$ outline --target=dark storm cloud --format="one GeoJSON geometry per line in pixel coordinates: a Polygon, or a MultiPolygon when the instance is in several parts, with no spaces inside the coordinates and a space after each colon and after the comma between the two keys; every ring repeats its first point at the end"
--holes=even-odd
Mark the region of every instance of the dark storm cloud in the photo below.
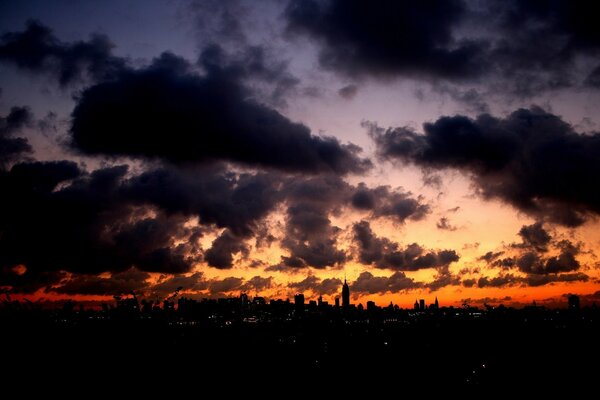
{"type": "Polygon", "coordinates": [[[445,265],[437,269],[437,273],[433,276],[433,281],[429,282],[424,285],[431,291],[436,291],[444,287],[449,286],[457,286],[461,284],[461,278],[457,275],[453,274],[449,269],[449,266],[445,265]]]}
{"type": "Polygon", "coordinates": [[[465,287],[470,288],[476,285],[478,280],[470,278],[468,279],[463,279],[462,281],[462,285],[465,287]]]}
{"type": "Polygon", "coordinates": [[[234,234],[240,236],[247,236],[256,231],[258,222],[270,212],[280,199],[277,189],[282,177],[272,174],[260,173],[256,174],[242,173],[237,175],[230,172],[222,166],[216,165],[192,169],[184,169],[165,167],[149,170],[131,178],[123,186],[122,190],[125,196],[143,204],[155,205],[169,213],[175,214],[180,213],[191,216],[196,215],[200,218],[200,222],[205,225],[214,224],[218,227],[227,228],[234,234]]]}
{"type": "Polygon", "coordinates": [[[32,122],[32,115],[28,108],[24,107],[12,107],[8,115],[5,117],[0,116],[0,168],[6,168],[8,164],[19,160],[23,154],[31,153],[32,149],[27,139],[20,137],[14,137],[23,127],[32,122]]]}
{"type": "Polygon", "coordinates": [[[214,240],[211,247],[204,253],[204,258],[208,265],[220,269],[228,269],[233,267],[233,256],[240,253],[244,256],[247,256],[249,252],[249,247],[240,238],[233,235],[230,231],[226,229],[214,240]]]}
{"type": "Polygon", "coordinates": [[[397,77],[408,77],[424,79],[432,83],[439,92],[446,93],[475,112],[486,112],[488,107],[485,95],[503,93],[512,96],[530,97],[545,91],[580,86],[598,87],[597,68],[600,51],[600,31],[597,27],[593,5],[585,1],[557,1],[543,2],[510,0],[479,2],[447,1],[403,2],[384,0],[366,3],[359,0],[322,0],[304,1],[291,1],[286,12],[288,36],[306,36],[318,44],[320,65],[346,76],[385,79],[397,77]],[[465,82],[471,83],[484,91],[459,86],[465,82]]]}
{"type": "Polygon", "coordinates": [[[490,263],[496,260],[505,253],[502,251],[496,252],[490,251],[478,258],[478,260],[483,261],[487,261],[485,262],[490,263]]]}
{"type": "Polygon", "coordinates": [[[503,258],[499,258],[492,261],[490,265],[494,267],[500,268],[506,270],[515,267],[517,261],[515,257],[507,257],[503,258]]]}
{"type": "Polygon", "coordinates": [[[288,284],[288,287],[302,293],[307,291],[311,291],[316,294],[323,295],[329,295],[337,293],[341,291],[342,283],[340,279],[335,278],[331,278],[321,279],[315,276],[311,275],[305,278],[304,280],[296,282],[292,282],[288,284]]]}
{"type": "Polygon", "coordinates": [[[331,174],[314,177],[287,179],[280,192],[283,200],[287,206],[285,231],[286,235],[282,241],[282,246],[290,252],[289,256],[282,257],[282,264],[291,268],[302,268],[306,267],[321,268],[338,266],[347,259],[347,255],[337,248],[337,238],[341,232],[340,228],[332,225],[331,216],[340,214],[344,208],[350,206],[359,211],[367,211],[372,218],[390,218],[395,221],[403,223],[407,220],[420,220],[430,211],[428,205],[422,203],[422,199],[413,197],[411,193],[385,186],[370,188],[363,183],[354,186],[349,184],[336,175],[331,174]]]}
{"type": "Polygon", "coordinates": [[[281,242],[282,247],[288,251],[290,255],[282,257],[281,263],[290,268],[303,268],[307,267],[322,268],[338,266],[346,260],[346,253],[337,248],[337,239],[341,229],[333,225],[329,215],[338,211],[348,202],[354,188],[336,175],[323,175],[321,176],[288,180],[282,190],[286,205],[285,236],[281,242]]]}
{"type": "MultiPolygon", "coordinates": [[[[477,287],[482,288],[490,287],[495,288],[499,288],[512,286],[531,287],[536,287],[561,282],[586,282],[590,279],[588,275],[580,272],[574,273],[544,274],[528,274],[525,276],[519,276],[512,274],[501,274],[495,277],[480,277],[477,281],[477,287]]],[[[466,287],[472,287],[476,280],[464,280],[462,284],[466,287]]]]}
{"type": "Polygon", "coordinates": [[[0,268],[0,288],[6,291],[10,289],[16,292],[28,294],[33,293],[41,289],[48,291],[48,288],[59,283],[66,277],[66,273],[59,271],[42,271],[28,270],[19,271],[18,268],[4,266],[0,268]]]}
{"type": "Polygon", "coordinates": [[[166,296],[171,294],[178,290],[189,291],[197,291],[206,290],[209,285],[202,272],[196,272],[190,275],[175,275],[171,277],[163,277],[149,289],[151,294],[156,294],[160,296],[166,296]]]}
{"type": "Polygon", "coordinates": [[[529,286],[535,287],[550,284],[557,282],[586,282],[590,280],[589,276],[583,273],[580,272],[576,273],[570,273],[551,275],[537,275],[535,274],[529,275],[524,279],[524,283],[529,286]]]}
{"type": "Polygon", "coordinates": [[[106,36],[98,34],[91,35],[90,40],[65,43],[56,38],[51,29],[36,21],[29,21],[24,31],[4,33],[0,40],[0,61],[15,64],[18,68],[35,73],[44,73],[55,77],[62,87],[85,78],[90,78],[94,81],[100,81],[114,77],[125,69],[125,60],[111,54],[114,46],[106,36]]]}
{"type": "Polygon", "coordinates": [[[390,217],[401,223],[407,220],[412,220],[417,221],[423,219],[430,211],[429,205],[423,203],[421,197],[415,197],[409,192],[405,192],[401,189],[392,190],[390,186],[380,186],[373,188],[367,187],[364,183],[360,183],[352,195],[351,202],[354,207],[360,210],[371,211],[373,217],[390,217]]]}
{"type": "Polygon", "coordinates": [[[575,63],[586,57],[597,59],[600,48],[600,32],[594,14],[593,4],[585,1],[553,1],[545,3],[539,2],[514,0],[496,2],[490,7],[489,14],[495,14],[498,22],[499,37],[491,51],[490,55],[506,77],[510,77],[515,82],[515,88],[527,94],[544,89],[572,85],[577,83],[571,73],[572,68],[575,63]]]}
{"type": "Polygon", "coordinates": [[[7,268],[23,263],[27,268],[26,275],[47,271],[65,270],[72,272],[98,273],[106,271],[120,272],[134,266],[145,271],[182,272],[189,270],[193,264],[199,261],[198,234],[195,228],[188,228],[183,225],[184,217],[166,215],[156,210],[150,214],[148,209],[127,200],[121,193],[121,186],[128,167],[120,166],[100,169],[88,174],[81,170],[71,161],[55,162],[36,162],[16,164],[9,171],[0,173],[0,186],[3,192],[12,194],[0,198],[0,222],[3,233],[0,239],[0,251],[3,255],[2,266],[7,268]]]}
{"type": "Polygon", "coordinates": [[[517,270],[525,275],[520,277],[510,273],[502,273],[495,278],[483,277],[478,280],[478,287],[499,287],[511,285],[532,286],[539,286],[555,282],[561,282],[584,281],[588,279],[587,275],[576,271],[581,269],[581,264],[576,258],[582,251],[582,243],[575,244],[568,240],[557,240],[550,235],[540,221],[530,225],[524,225],[518,233],[522,237],[522,242],[509,244],[506,251],[489,252],[477,259],[485,262],[490,266],[504,271],[517,270]],[[509,251],[510,257],[499,258],[509,251]]]}
{"type": "Polygon", "coordinates": [[[286,235],[282,242],[283,247],[290,251],[291,257],[282,260],[289,266],[309,266],[315,268],[322,268],[339,265],[347,259],[345,253],[337,248],[337,237],[341,229],[332,225],[330,219],[319,207],[308,204],[298,204],[288,207],[286,221],[286,235]]]}
{"type": "Polygon", "coordinates": [[[589,74],[585,81],[585,84],[590,87],[596,88],[600,88],[600,66],[598,66],[589,74]]]}
{"type": "Polygon", "coordinates": [[[551,240],[552,239],[549,233],[545,230],[543,226],[543,222],[539,221],[534,224],[522,227],[519,233],[523,241],[523,245],[534,248],[536,251],[543,252],[547,251],[547,247],[551,240]]]}
{"type": "Polygon", "coordinates": [[[272,173],[233,173],[219,165],[190,168],[160,167],[134,175],[124,166],[109,167],[87,173],[70,161],[21,163],[0,174],[0,186],[3,192],[12,194],[1,199],[0,222],[3,232],[0,242],[3,256],[2,266],[9,268],[19,264],[27,265],[26,278],[15,278],[12,273],[6,277],[14,282],[22,282],[42,272],[63,270],[76,273],[96,274],[106,271],[119,272],[134,266],[143,271],[170,273],[185,273],[204,259],[209,265],[219,268],[231,268],[235,254],[248,254],[247,241],[265,230],[264,219],[280,205],[284,205],[286,236],[280,244],[290,253],[282,258],[282,264],[291,268],[322,268],[339,265],[347,259],[345,252],[337,248],[337,239],[340,229],[331,223],[330,216],[350,206],[352,195],[358,189],[335,175],[295,178],[272,173]],[[205,253],[200,247],[199,240],[203,234],[216,228],[225,229],[205,253]],[[198,226],[186,224],[197,217],[198,226]]]}
{"type": "Polygon", "coordinates": [[[29,123],[32,122],[32,115],[30,111],[27,107],[12,107],[9,113],[6,117],[0,117],[0,137],[5,137],[10,136],[15,133],[19,131],[29,123]]]}
{"type": "Polygon", "coordinates": [[[595,171],[600,170],[600,135],[595,134],[585,135],[575,132],[573,127],[560,118],[537,107],[529,109],[520,109],[503,118],[498,118],[485,114],[473,119],[463,116],[443,117],[434,122],[423,124],[424,134],[419,134],[409,128],[382,129],[370,124],[370,133],[376,144],[380,156],[385,159],[395,159],[414,164],[427,169],[440,169],[451,168],[460,170],[471,176],[481,196],[487,199],[498,198],[531,215],[567,226],[577,226],[583,223],[588,213],[600,214],[600,192],[598,185],[594,185],[595,171]]]}
{"type": "Polygon", "coordinates": [[[148,287],[147,279],[151,278],[148,273],[140,271],[134,268],[129,269],[129,270],[112,274],[110,277],[103,277],[96,275],[76,275],[69,280],[57,287],[52,289],[52,291],[63,294],[75,295],[79,294],[96,295],[121,295],[144,289],[148,287]]]}
{"type": "Polygon", "coordinates": [[[263,290],[271,288],[274,284],[272,277],[262,277],[257,275],[249,279],[242,285],[240,289],[244,291],[251,291],[253,290],[259,292],[263,290]]]}
{"type": "Polygon", "coordinates": [[[554,274],[563,272],[567,272],[579,270],[581,266],[579,262],[575,257],[578,253],[578,250],[572,249],[564,249],[561,253],[556,256],[542,258],[538,253],[528,252],[520,256],[516,261],[516,266],[523,272],[533,274],[554,274]]]}
{"type": "Polygon", "coordinates": [[[357,279],[351,285],[351,290],[353,293],[368,294],[375,294],[396,293],[413,289],[421,288],[423,284],[419,282],[415,282],[412,278],[407,277],[403,272],[396,272],[389,277],[378,277],[373,275],[369,272],[366,271],[361,273],[357,279]]]}
{"type": "Polygon", "coordinates": [[[211,294],[216,295],[227,292],[238,291],[242,286],[243,282],[243,278],[233,277],[228,277],[221,280],[217,279],[211,280],[209,286],[209,290],[211,294]]]}
{"type": "Polygon", "coordinates": [[[502,274],[495,277],[488,277],[484,276],[479,278],[476,285],[480,288],[489,287],[499,287],[514,286],[519,284],[522,282],[522,278],[511,274],[502,274]]]}
{"type": "Polygon", "coordinates": [[[92,155],[127,156],[164,160],[174,163],[204,163],[222,160],[253,166],[273,168],[290,172],[314,173],[327,171],[341,174],[365,172],[371,165],[369,160],[359,158],[358,146],[341,144],[336,138],[314,136],[306,126],[293,122],[278,112],[251,99],[251,93],[238,82],[238,72],[212,65],[204,77],[180,69],[165,68],[160,59],[148,67],[123,73],[117,80],[101,83],[84,90],[72,114],[73,123],[71,128],[72,146],[84,153],[92,155]]]}
{"type": "Polygon", "coordinates": [[[288,62],[279,60],[273,55],[271,50],[265,45],[244,45],[239,49],[229,52],[219,45],[211,43],[203,50],[197,63],[209,72],[217,72],[225,67],[229,75],[252,88],[254,94],[270,104],[278,105],[283,107],[287,106],[286,97],[294,92],[301,81],[289,72],[288,62]]]}
{"type": "Polygon", "coordinates": [[[405,249],[400,248],[399,244],[391,241],[387,238],[377,237],[372,230],[368,221],[361,221],[353,225],[354,239],[359,247],[359,261],[364,264],[373,265],[378,268],[386,268],[399,271],[415,271],[420,269],[442,267],[459,260],[458,254],[453,250],[431,251],[427,251],[419,245],[415,243],[408,245],[405,249]]]}
{"type": "Polygon", "coordinates": [[[319,60],[322,66],[353,76],[375,75],[383,78],[399,74],[414,76],[439,77],[456,80],[478,76],[485,66],[481,43],[470,40],[460,40],[453,35],[453,29],[461,22],[466,10],[462,1],[438,1],[416,2],[380,1],[372,3],[356,0],[333,0],[329,1],[291,1],[286,13],[289,33],[306,35],[316,40],[320,46],[319,60]]]}

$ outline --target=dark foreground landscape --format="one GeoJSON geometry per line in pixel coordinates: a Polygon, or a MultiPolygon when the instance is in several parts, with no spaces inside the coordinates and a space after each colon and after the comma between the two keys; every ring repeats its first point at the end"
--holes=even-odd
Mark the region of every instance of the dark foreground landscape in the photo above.
{"type": "Polygon", "coordinates": [[[537,389],[544,385],[544,390],[593,388],[598,376],[600,313],[596,307],[553,310],[538,307],[516,308],[444,308],[424,310],[407,310],[391,307],[362,310],[313,304],[301,307],[288,302],[246,303],[238,299],[223,299],[218,301],[180,301],[178,309],[143,306],[140,311],[133,301],[121,301],[118,306],[99,311],[81,310],[68,302],[62,310],[40,310],[18,302],[5,303],[1,313],[5,376],[7,383],[27,381],[76,382],[103,386],[130,387],[149,381],[155,386],[208,388],[226,382],[225,392],[241,390],[240,385],[257,385],[267,391],[282,384],[299,390],[328,389],[352,391],[356,388],[376,393],[412,388],[424,392],[451,390],[486,393],[490,390],[537,389]]]}

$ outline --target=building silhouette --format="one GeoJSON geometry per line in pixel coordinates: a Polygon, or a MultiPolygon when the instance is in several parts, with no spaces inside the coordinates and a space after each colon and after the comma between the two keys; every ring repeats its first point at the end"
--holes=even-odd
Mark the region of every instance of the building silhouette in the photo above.
{"type": "Polygon", "coordinates": [[[425,301],[424,299],[420,299],[419,302],[419,311],[425,311],[426,305],[425,306],[425,301]]]}
{"type": "Polygon", "coordinates": [[[346,308],[350,306],[350,294],[349,287],[345,278],[344,283],[342,289],[342,305],[345,309],[346,308]]]}
{"type": "Polygon", "coordinates": [[[301,315],[304,313],[305,309],[305,299],[304,295],[305,294],[299,293],[294,296],[294,302],[295,310],[297,315],[301,315]]]}
{"type": "Polygon", "coordinates": [[[579,310],[580,306],[580,300],[579,296],[575,295],[570,295],[568,298],[568,308],[572,310],[579,310]]]}

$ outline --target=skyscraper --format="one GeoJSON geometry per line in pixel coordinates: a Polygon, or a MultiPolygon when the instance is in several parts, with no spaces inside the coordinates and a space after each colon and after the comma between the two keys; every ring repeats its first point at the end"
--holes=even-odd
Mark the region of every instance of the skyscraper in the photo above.
{"type": "Polygon", "coordinates": [[[349,307],[350,303],[350,294],[349,287],[345,278],[344,283],[342,289],[342,305],[344,308],[349,307]]]}

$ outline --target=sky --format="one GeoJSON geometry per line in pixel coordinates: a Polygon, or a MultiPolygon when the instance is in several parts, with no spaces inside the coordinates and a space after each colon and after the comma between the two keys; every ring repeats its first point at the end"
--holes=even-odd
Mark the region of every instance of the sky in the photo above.
{"type": "Polygon", "coordinates": [[[439,300],[441,305],[526,304],[566,305],[567,294],[579,294],[584,304],[600,299],[599,275],[600,151],[597,105],[600,99],[600,30],[593,16],[593,6],[584,1],[247,1],[3,1],[0,7],[0,288],[11,296],[39,301],[103,301],[134,292],[140,297],[164,299],[180,287],[182,295],[193,298],[238,296],[242,293],[269,298],[292,298],[296,292],[333,302],[347,279],[353,302],[410,307],[416,299],[439,300]]]}

